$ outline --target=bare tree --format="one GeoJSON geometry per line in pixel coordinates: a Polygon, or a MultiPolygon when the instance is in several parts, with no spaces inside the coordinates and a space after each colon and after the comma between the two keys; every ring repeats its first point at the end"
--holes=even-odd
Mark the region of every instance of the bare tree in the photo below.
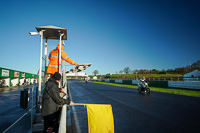
{"type": "Polygon", "coordinates": [[[123,72],[123,70],[120,70],[119,73],[122,74],[123,72]]]}
{"type": "Polygon", "coordinates": [[[125,67],[123,71],[125,72],[123,73],[129,74],[131,70],[130,69],[129,67],[125,67]]]}
{"type": "Polygon", "coordinates": [[[192,64],[192,69],[195,70],[200,70],[200,60],[198,60],[198,61],[192,64]]]}
{"type": "Polygon", "coordinates": [[[99,74],[98,70],[94,70],[96,71],[93,71],[93,73],[96,77],[97,74],[99,74]]]}

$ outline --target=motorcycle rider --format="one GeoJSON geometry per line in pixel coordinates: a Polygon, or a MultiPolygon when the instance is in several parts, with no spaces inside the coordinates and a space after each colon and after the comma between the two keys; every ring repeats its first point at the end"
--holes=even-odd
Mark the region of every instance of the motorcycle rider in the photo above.
{"type": "Polygon", "coordinates": [[[140,80],[140,86],[144,88],[145,88],[144,82],[145,84],[146,80],[145,76],[142,76],[140,80]]]}

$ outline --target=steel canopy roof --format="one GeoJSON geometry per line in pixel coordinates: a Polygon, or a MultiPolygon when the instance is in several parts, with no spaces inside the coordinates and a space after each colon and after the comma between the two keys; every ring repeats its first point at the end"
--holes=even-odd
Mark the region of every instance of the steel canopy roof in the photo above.
{"type": "Polygon", "coordinates": [[[61,32],[65,34],[62,36],[62,40],[67,40],[67,29],[65,29],[63,28],[50,25],[48,26],[35,27],[39,33],[41,30],[44,30],[43,34],[46,39],[55,39],[59,40],[60,38],[60,34],[59,33],[61,32]]]}

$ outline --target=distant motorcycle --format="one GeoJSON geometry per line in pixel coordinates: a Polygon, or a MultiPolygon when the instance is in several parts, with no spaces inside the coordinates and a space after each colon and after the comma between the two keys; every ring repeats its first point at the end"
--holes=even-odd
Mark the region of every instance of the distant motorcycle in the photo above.
{"type": "Polygon", "coordinates": [[[142,79],[141,83],[138,83],[138,92],[140,93],[144,92],[146,94],[150,94],[150,89],[148,85],[148,83],[143,80],[142,79]]]}

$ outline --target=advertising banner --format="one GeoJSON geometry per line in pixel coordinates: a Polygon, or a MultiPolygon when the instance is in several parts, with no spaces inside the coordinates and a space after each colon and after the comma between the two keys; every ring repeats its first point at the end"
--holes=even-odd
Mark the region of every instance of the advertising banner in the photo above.
{"type": "Polygon", "coordinates": [[[2,69],[2,76],[10,77],[9,76],[9,70],[6,70],[2,69]]]}
{"type": "Polygon", "coordinates": [[[19,72],[14,72],[14,77],[19,77],[19,72]]]}
{"type": "Polygon", "coordinates": [[[22,77],[24,78],[25,77],[25,73],[22,73],[22,77]]]}

